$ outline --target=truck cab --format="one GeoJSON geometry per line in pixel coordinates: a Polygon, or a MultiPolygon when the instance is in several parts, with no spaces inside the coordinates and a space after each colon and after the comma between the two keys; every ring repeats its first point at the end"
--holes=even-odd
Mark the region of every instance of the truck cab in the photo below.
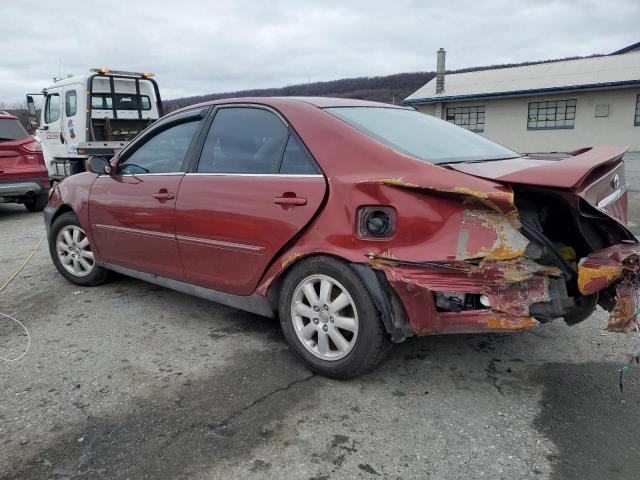
{"type": "Polygon", "coordinates": [[[35,137],[41,142],[46,166],[53,181],[83,171],[85,160],[92,155],[113,156],[141,131],[163,115],[163,110],[158,86],[150,73],[115,71],[102,68],[91,69],[89,75],[73,76],[58,80],[42,91],[44,102],[38,123],[32,94],[27,96],[31,123],[35,129],[35,137]]]}

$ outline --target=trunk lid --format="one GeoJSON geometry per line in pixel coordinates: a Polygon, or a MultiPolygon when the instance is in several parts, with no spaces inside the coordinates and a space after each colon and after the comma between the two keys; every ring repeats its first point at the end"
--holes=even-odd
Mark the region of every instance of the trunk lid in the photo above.
{"type": "Polygon", "coordinates": [[[627,215],[627,186],[622,158],[627,147],[609,146],[597,146],[578,150],[560,158],[539,158],[527,157],[505,160],[468,163],[447,164],[448,168],[474,176],[510,184],[519,184],[571,191],[593,206],[621,222],[626,223],[627,215]]]}

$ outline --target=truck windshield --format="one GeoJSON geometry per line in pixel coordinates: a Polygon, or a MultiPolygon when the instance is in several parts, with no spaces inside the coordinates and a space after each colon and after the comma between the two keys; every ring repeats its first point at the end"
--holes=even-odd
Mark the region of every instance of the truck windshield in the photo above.
{"type": "Polygon", "coordinates": [[[29,135],[25,128],[20,124],[18,120],[8,118],[4,119],[0,119],[0,141],[8,141],[20,139],[29,137],[29,135]]]}
{"type": "Polygon", "coordinates": [[[461,162],[497,160],[519,158],[519,154],[501,145],[495,143],[479,135],[429,115],[412,110],[396,108],[376,107],[332,107],[325,110],[380,142],[398,151],[422,161],[435,164],[461,162]]]}
{"type": "MultiPolygon", "coordinates": [[[[150,97],[146,95],[142,95],[138,96],[134,94],[115,94],[115,106],[117,110],[138,110],[138,99],[140,99],[141,110],[151,110],[151,104],[150,97]]],[[[113,109],[113,100],[111,94],[93,94],[91,104],[93,109],[113,109]]]]}

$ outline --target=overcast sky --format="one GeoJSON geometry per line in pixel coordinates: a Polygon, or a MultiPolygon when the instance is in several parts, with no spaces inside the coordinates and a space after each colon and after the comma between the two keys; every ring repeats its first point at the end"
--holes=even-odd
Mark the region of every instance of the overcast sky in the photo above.
{"type": "Polygon", "coordinates": [[[447,49],[447,68],[456,68],[610,52],[640,40],[640,0],[519,1],[515,0],[423,1],[401,0],[300,0],[126,1],[65,0],[61,2],[21,0],[0,0],[0,103],[22,102],[27,91],[39,91],[51,83],[52,76],[85,73],[90,66],[155,72],[164,98],[286,85],[359,76],[371,76],[435,69],[435,51],[440,47],[447,49]]]}

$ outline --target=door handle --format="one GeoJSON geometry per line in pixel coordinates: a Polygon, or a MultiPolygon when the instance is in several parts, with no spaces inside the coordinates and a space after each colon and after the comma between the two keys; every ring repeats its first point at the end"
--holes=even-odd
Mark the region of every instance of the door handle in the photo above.
{"type": "Polygon", "coordinates": [[[277,197],[273,199],[273,203],[278,205],[289,206],[303,206],[307,204],[307,198],[284,196],[286,197],[277,197]]]}
{"type": "Polygon", "coordinates": [[[167,200],[174,199],[175,195],[172,193],[165,191],[160,191],[152,195],[154,199],[161,200],[167,200]]]}

